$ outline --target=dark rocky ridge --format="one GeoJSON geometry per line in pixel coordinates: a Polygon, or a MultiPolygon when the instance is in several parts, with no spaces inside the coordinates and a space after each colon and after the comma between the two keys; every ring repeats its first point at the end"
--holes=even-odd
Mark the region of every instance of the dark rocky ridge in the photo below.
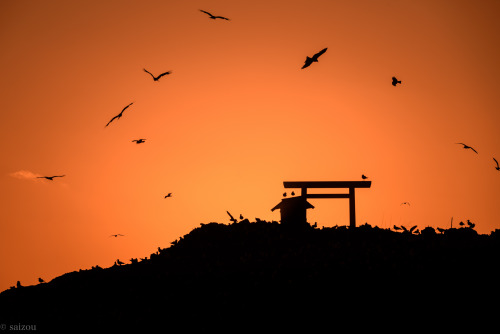
{"type": "Polygon", "coordinates": [[[0,323],[37,324],[38,332],[74,332],[99,329],[117,332],[123,330],[146,332],[180,329],[184,332],[220,330],[240,332],[251,327],[257,330],[277,328],[279,332],[301,325],[313,326],[324,323],[334,326],[352,326],[363,329],[411,324],[421,326],[441,324],[446,327],[450,319],[464,319],[461,315],[467,314],[468,319],[489,319],[492,302],[498,304],[499,288],[500,230],[480,236],[471,228],[450,229],[439,235],[430,227],[417,234],[396,232],[366,225],[351,229],[341,227],[317,229],[310,227],[290,230],[276,222],[259,221],[252,223],[246,220],[229,225],[206,223],[144,260],[103,269],[98,267],[65,274],[43,284],[6,290],[0,294],[0,323]]]}

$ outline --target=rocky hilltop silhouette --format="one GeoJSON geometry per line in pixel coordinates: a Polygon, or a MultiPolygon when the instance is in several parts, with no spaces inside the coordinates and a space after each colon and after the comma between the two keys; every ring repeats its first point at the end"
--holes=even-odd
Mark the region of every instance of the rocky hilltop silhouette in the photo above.
{"type": "Polygon", "coordinates": [[[431,226],[414,233],[406,229],[401,232],[364,225],[355,228],[335,227],[318,229],[314,227],[288,228],[276,222],[256,221],[251,223],[247,219],[227,225],[215,223],[204,224],[174,242],[167,248],[160,248],[148,258],[130,260],[126,264],[103,268],[99,267],[67,273],[47,283],[5,290],[0,295],[0,322],[7,324],[36,324],[38,332],[131,331],[147,333],[157,330],[168,332],[175,329],[184,332],[225,331],[240,332],[252,329],[261,332],[282,331],[306,325],[310,333],[317,324],[327,324],[331,329],[348,326],[355,330],[407,326],[428,326],[448,328],[453,321],[480,316],[483,321],[497,312],[499,291],[500,229],[488,235],[480,235],[471,228],[450,229],[438,234],[431,226]]]}

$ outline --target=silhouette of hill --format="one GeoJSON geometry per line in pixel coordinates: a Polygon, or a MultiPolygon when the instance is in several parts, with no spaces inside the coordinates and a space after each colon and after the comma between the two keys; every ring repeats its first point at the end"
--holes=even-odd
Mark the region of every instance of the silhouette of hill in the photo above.
{"type": "Polygon", "coordinates": [[[307,326],[310,333],[316,325],[326,324],[332,328],[350,326],[351,330],[382,329],[400,326],[431,326],[436,330],[450,327],[453,320],[486,319],[497,312],[498,296],[500,241],[500,229],[488,235],[480,235],[471,228],[450,229],[441,234],[428,227],[418,233],[396,232],[364,224],[354,229],[344,227],[291,229],[276,222],[245,220],[227,225],[214,223],[202,224],[167,248],[160,248],[147,259],[130,259],[128,264],[102,268],[98,267],[67,273],[47,283],[5,290],[0,295],[0,324],[36,324],[38,331],[58,332],[99,331],[134,331],[146,333],[155,330],[166,332],[176,329],[185,332],[223,331],[240,332],[252,329],[260,332],[279,331],[307,326]]]}

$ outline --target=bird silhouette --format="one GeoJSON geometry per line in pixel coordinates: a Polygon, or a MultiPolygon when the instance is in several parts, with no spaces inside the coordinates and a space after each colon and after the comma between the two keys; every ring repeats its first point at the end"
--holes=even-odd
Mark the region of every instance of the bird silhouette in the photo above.
{"type": "Polygon", "coordinates": [[[404,202],[400,204],[402,205],[406,205],[410,206],[410,203],[408,202],[404,202]]]}
{"type": "Polygon", "coordinates": [[[438,227],[437,226],[437,229],[440,233],[444,233],[445,229],[438,227]]]}
{"type": "Polygon", "coordinates": [[[151,75],[154,81],[157,81],[162,77],[166,75],[168,75],[172,73],[172,71],[168,71],[160,74],[161,75],[156,76],[155,77],[152,73],[145,69],[143,69],[145,72],[151,75]]]}
{"type": "Polygon", "coordinates": [[[477,154],[479,153],[473,148],[463,143],[457,143],[455,144],[459,144],[463,145],[463,148],[466,149],[470,149],[476,153],[477,154]]]}
{"type": "Polygon", "coordinates": [[[227,211],[227,213],[230,217],[230,221],[233,221],[235,223],[238,221],[228,212],[230,211],[227,211]]]}
{"type": "Polygon", "coordinates": [[[395,225],[393,226],[394,230],[401,230],[401,228],[395,225]]]}
{"type": "Polygon", "coordinates": [[[363,174],[362,173],[362,177],[361,175],[362,179],[367,179],[368,177],[363,174]]]}
{"type": "Polygon", "coordinates": [[[45,283],[45,282],[42,278],[38,278],[39,283],[45,283]]]}
{"type": "Polygon", "coordinates": [[[286,197],[287,195],[287,193],[285,191],[283,194],[283,197],[286,197]]]}
{"type": "Polygon", "coordinates": [[[464,226],[465,224],[461,221],[459,224],[460,226],[464,226]]]}
{"type": "Polygon", "coordinates": [[[243,215],[241,214],[240,213],[239,219],[242,220],[244,219],[243,215]]]}
{"type": "Polygon", "coordinates": [[[63,177],[66,175],[58,175],[54,176],[41,176],[36,178],[44,178],[48,180],[53,181],[53,178],[59,177],[63,177]]]}
{"type": "Polygon", "coordinates": [[[105,127],[106,127],[112,122],[116,119],[120,119],[123,115],[123,112],[129,107],[133,104],[133,102],[129,104],[123,108],[119,114],[115,116],[107,123],[105,127]]]}
{"type": "Polygon", "coordinates": [[[137,140],[132,140],[132,142],[136,142],[136,144],[140,144],[145,142],[147,140],[145,139],[135,139],[137,140]]]}
{"type": "Polygon", "coordinates": [[[118,259],[117,258],[116,263],[119,265],[123,265],[124,263],[118,259]]]}
{"type": "Polygon", "coordinates": [[[23,287],[20,281],[17,281],[16,286],[18,288],[22,288],[23,287]]]}
{"type": "Polygon", "coordinates": [[[172,197],[172,193],[168,193],[168,194],[163,197],[165,198],[172,197]]]}
{"type": "Polygon", "coordinates": [[[494,168],[499,171],[500,171],[500,167],[498,162],[494,157],[493,159],[495,162],[497,166],[494,168]]]}
{"type": "Polygon", "coordinates": [[[291,194],[293,197],[295,195],[294,191],[292,191],[291,194]]]}
{"type": "Polygon", "coordinates": [[[473,224],[468,218],[467,220],[467,224],[470,228],[474,228],[475,226],[474,222],[473,224]]]}
{"type": "Polygon", "coordinates": [[[202,12],[208,15],[209,15],[210,20],[211,19],[215,19],[214,20],[218,18],[221,19],[230,21],[229,20],[229,19],[225,17],[221,16],[215,16],[208,12],[203,10],[199,10],[202,12]]]}
{"type": "Polygon", "coordinates": [[[115,235],[110,235],[110,237],[115,237],[115,238],[119,236],[125,236],[121,234],[113,234],[115,235]]]}
{"type": "Polygon", "coordinates": [[[304,64],[301,69],[307,68],[308,67],[314,62],[318,62],[318,60],[319,56],[320,56],[327,51],[327,48],[322,49],[322,50],[315,54],[311,57],[309,57],[307,56],[304,64]]]}
{"type": "Polygon", "coordinates": [[[397,79],[397,78],[393,76],[392,79],[392,85],[395,86],[398,84],[401,84],[401,81],[397,79]]]}

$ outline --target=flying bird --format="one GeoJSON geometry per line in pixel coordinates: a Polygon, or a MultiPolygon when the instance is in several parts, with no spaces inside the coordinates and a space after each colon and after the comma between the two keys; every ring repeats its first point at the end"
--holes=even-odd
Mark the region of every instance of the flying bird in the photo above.
{"type": "Polygon", "coordinates": [[[496,165],[495,169],[500,171],[500,167],[498,162],[494,157],[493,159],[495,162],[497,166],[496,165]]]}
{"type": "Polygon", "coordinates": [[[470,149],[476,153],[477,154],[479,153],[473,148],[463,143],[457,143],[455,144],[459,144],[463,145],[463,148],[466,149],[470,149]]]}
{"type": "Polygon", "coordinates": [[[140,144],[145,142],[147,140],[145,139],[135,139],[137,140],[132,140],[132,142],[136,142],[136,144],[140,144]]]}
{"type": "Polygon", "coordinates": [[[116,119],[118,119],[122,117],[123,113],[129,106],[133,104],[133,102],[131,103],[122,109],[122,111],[117,115],[112,118],[106,125],[106,127],[113,121],[116,119]]]}
{"type": "Polygon", "coordinates": [[[53,181],[53,178],[59,177],[63,177],[66,175],[58,175],[54,176],[41,176],[36,178],[44,178],[48,180],[53,181]]]}
{"type": "Polygon", "coordinates": [[[115,237],[115,238],[119,236],[125,236],[121,234],[113,234],[115,235],[110,235],[110,237],[115,237]]]}
{"type": "Polygon", "coordinates": [[[230,221],[233,221],[235,223],[238,221],[228,212],[230,211],[227,211],[227,212],[230,217],[230,221]]]}
{"type": "Polygon", "coordinates": [[[163,197],[166,198],[173,196],[172,195],[172,193],[168,193],[168,194],[163,197]]]}
{"type": "Polygon", "coordinates": [[[402,205],[406,205],[410,206],[410,203],[408,202],[404,202],[400,204],[402,205]]]}
{"type": "Polygon", "coordinates": [[[318,62],[318,60],[319,56],[320,56],[327,51],[327,48],[325,48],[323,49],[311,57],[309,57],[307,56],[304,64],[301,69],[303,69],[309,66],[314,62],[318,62]]]}
{"type": "Polygon", "coordinates": [[[221,19],[225,20],[229,20],[228,18],[221,16],[215,16],[208,12],[203,10],[199,10],[202,12],[210,16],[209,18],[211,19],[215,19],[214,20],[218,18],[221,19]]]}
{"type": "Polygon", "coordinates": [[[162,76],[168,75],[172,73],[172,71],[169,71],[162,73],[159,75],[155,77],[152,73],[145,69],[143,69],[145,72],[151,75],[154,81],[158,81],[162,76]]]}
{"type": "Polygon", "coordinates": [[[398,84],[402,84],[400,83],[402,82],[395,77],[392,77],[392,85],[395,86],[398,84]]]}

